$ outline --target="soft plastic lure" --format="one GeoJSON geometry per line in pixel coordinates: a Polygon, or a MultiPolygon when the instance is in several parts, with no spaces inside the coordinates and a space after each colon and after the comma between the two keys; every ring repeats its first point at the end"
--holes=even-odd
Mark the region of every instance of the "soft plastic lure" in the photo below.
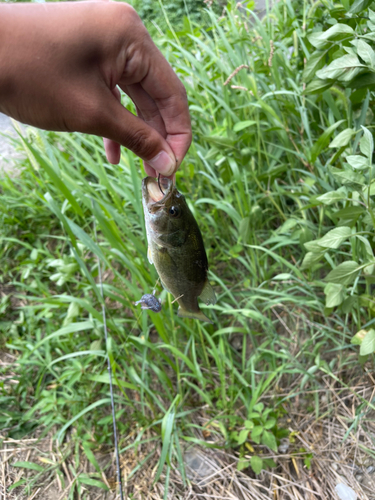
{"type": "Polygon", "coordinates": [[[144,294],[139,301],[135,302],[134,304],[136,305],[141,304],[141,308],[144,309],[149,309],[156,313],[160,312],[162,308],[161,304],[161,300],[156,298],[155,295],[155,289],[153,293],[154,294],[144,294]]]}

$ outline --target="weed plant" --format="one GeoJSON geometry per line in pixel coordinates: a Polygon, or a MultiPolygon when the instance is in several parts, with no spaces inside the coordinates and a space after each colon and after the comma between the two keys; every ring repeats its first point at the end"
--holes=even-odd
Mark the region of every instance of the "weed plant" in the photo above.
{"type": "MultiPolygon", "coordinates": [[[[177,187],[185,194],[204,236],[210,269],[209,277],[219,298],[216,305],[204,311],[212,318],[214,325],[178,318],[169,294],[156,287],[164,307],[159,315],[133,306],[140,296],[155,289],[158,274],[148,262],[141,198],[142,167],[133,154],[123,150],[119,166],[106,163],[100,138],[78,134],[58,134],[30,129],[20,133],[19,145],[27,154],[20,177],[1,179],[0,217],[1,235],[1,286],[11,288],[14,296],[4,295],[0,308],[2,347],[18,356],[12,384],[6,375],[0,390],[0,426],[12,437],[20,437],[33,430],[56,431],[59,442],[71,440],[73,453],[85,455],[97,471],[81,477],[77,466],[75,487],[79,493],[84,484],[105,488],[93,450],[113,443],[106,355],[110,357],[116,388],[115,398],[121,451],[151,439],[162,447],[155,481],[163,474],[167,487],[170,467],[179,467],[184,482],[183,451],[188,444],[235,448],[241,469],[259,471],[276,463],[261,457],[267,449],[276,451],[281,438],[289,434],[282,421],[294,397],[319,386],[321,374],[335,375],[358,360],[350,341],[356,330],[372,322],[372,309],[358,301],[351,309],[325,302],[325,277],[349,259],[365,270],[373,260],[372,217],[365,219],[362,226],[344,224],[364,239],[353,242],[349,234],[337,243],[325,246],[324,235],[341,225],[338,211],[350,205],[351,192],[327,205],[321,198],[342,189],[326,162],[341,170],[340,158],[329,146],[331,139],[347,128],[351,105],[338,88],[307,96],[302,74],[312,50],[306,35],[314,23],[311,4],[281,0],[261,21],[253,12],[230,3],[222,17],[207,10],[205,30],[187,17],[177,33],[167,18],[168,30],[156,40],[185,85],[189,99],[194,137],[193,144],[177,176],[177,187]],[[100,294],[98,286],[98,258],[104,269],[104,290],[109,336],[108,345],[104,345],[100,294]],[[306,263],[306,244],[318,239],[319,258],[306,263]]],[[[358,274],[345,285],[345,296],[356,297],[362,287],[370,291],[372,273],[358,274]]],[[[361,138],[367,117],[363,107],[354,128],[361,138]]],[[[307,402],[319,418],[319,399],[307,402]]],[[[22,478],[18,484],[30,491],[34,483],[22,478]]],[[[366,213],[372,214],[371,192],[367,198],[366,213]]],[[[123,96],[123,102],[134,112],[133,104],[123,96]]]]}

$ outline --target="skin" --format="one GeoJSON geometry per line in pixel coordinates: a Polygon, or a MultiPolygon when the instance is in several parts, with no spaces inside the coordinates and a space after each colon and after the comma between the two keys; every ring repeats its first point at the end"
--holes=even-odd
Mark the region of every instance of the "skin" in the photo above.
{"type": "Polygon", "coordinates": [[[169,177],[176,171],[190,146],[191,138],[191,128],[185,89],[168,63],[154,44],[136,12],[130,5],[121,2],[91,1],[85,2],[30,4],[0,4],[0,111],[19,121],[44,129],[58,131],[75,131],[103,136],[107,157],[111,163],[118,163],[120,158],[120,145],[125,146],[144,160],[147,174],[155,177],[158,172],[169,177]],[[135,102],[138,116],[134,116],[120,104],[120,88],[135,102]]]}
{"type": "Polygon", "coordinates": [[[192,317],[203,320],[208,320],[200,310],[197,298],[201,293],[207,281],[208,262],[201,233],[194,217],[186,203],[184,196],[179,193],[173,183],[169,181],[169,187],[163,190],[165,194],[160,200],[155,200],[149,192],[150,184],[154,184],[151,194],[158,193],[158,189],[155,179],[149,177],[143,180],[142,191],[149,247],[152,260],[164,286],[177,300],[180,306],[179,314],[184,311],[190,313],[192,317]]]}

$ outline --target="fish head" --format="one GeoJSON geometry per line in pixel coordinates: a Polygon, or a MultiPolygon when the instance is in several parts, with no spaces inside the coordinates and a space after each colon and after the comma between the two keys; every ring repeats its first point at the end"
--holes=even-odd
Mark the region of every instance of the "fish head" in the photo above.
{"type": "Polygon", "coordinates": [[[147,176],[142,182],[142,194],[148,237],[161,246],[181,246],[185,241],[189,231],[189,222],[193,216],[190,211],[184,196],[179,192],[171,179],[167,178],[160,178],[162,192],[156,179],[147,176]]]}

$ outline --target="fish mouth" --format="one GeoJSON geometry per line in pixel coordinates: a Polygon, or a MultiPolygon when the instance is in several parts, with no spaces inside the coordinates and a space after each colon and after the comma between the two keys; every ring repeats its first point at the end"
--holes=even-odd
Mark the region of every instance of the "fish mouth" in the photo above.
{"type": "Polygon", "coordinates": [[[147,177],[142,180],[142,188],[143,196],[149,208],[157,209],[165,205],[165,204],[172,194],[174,185],[172,180],[168,178],[164,177],[160,177],[160,182],[161,190],[159,186],[158,180],[152,177],[147,177]]]}

